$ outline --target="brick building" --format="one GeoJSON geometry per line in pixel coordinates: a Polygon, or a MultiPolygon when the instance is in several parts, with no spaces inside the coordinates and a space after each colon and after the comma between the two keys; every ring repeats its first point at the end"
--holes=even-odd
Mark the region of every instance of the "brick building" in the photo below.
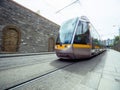
{"type": "Polygon", "coordinates": [[[24,53],[38,53],[44,51],[54,51],[54,46],[56,38],[58,33],[59,27],[60,26],[56,24],[49,20],[26,8],[22,6],[11,0],[0,0],[0,52],[7,52],[24,53]]]}

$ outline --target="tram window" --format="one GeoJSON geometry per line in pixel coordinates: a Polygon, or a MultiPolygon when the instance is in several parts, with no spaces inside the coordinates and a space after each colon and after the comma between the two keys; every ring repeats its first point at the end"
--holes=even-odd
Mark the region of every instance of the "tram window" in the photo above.
{"type": "Polygon", "coordinates": [[[99,43],[98,39],[94,39],[93,42],[95,45],[99,45],[99,43]]]}
{"type": "Polygon", "coordinates": [[[83,23],[79,22],[77,27],[76,32],[74,39],[74,43],[80,43],[81,39],[81,35],[83,31],[82,29],[83,27],[82,28],[82,24],[83,23]]]}
{"type": "Polygon", "coordinates": [[[83,23],[83,33],[85,33],[85,35],[88,31],[88,23],[84,22],[83,23]]]}
{"type": "Polygon", "coordinates": [[[91,29],[90,27],[91,31],[91,35],[93,39],[92,40],[93,44],[95,45],[99,45],[100,43],[99,42],[100,38],[97,32],[93,26],[91,25],[90,24],[91,29]]]}
{"type": "Polygon", "coordinates": [[[86,33],[88,29],[87,24],[83,24],[83,22],[79,22],[76,32],[74,39],[74,43],[79,44],[85,44],[89,43],[89,33],[86,34],[86,33]]]}
{"type": "Polygon", "coordinates": [[[83,33],[83,25],[80,21],[78,24],[78,26],[76,31],[76,35],[79,35],[83,33]]]}

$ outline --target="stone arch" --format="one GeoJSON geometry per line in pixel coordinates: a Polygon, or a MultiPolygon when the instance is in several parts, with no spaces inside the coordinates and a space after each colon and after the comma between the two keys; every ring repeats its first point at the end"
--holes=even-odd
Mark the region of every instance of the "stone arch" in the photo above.
{"type": "Polygon", "coordinates": [[[50,52],[54,51],[55,41],[56,40],[52,37],[51,36],[48,40],[48,51],[50,52]]]}
{"type": "Polygon", "coordinates": [[[2,31],[2,49],[1,47],[2,52],[17,52],[19,48],[21,36],[20,30],[14,25],[8,25],[4,27],[2,31]]]}

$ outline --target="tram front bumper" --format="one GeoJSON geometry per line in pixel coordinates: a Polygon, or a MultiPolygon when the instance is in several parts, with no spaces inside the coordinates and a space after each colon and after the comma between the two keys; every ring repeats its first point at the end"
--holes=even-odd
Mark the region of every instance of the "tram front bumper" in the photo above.
{"type": "Polygon", "coordinates": [[[59,58],[64,59],[74,59],[74,56],[72,50],[55,50],[56,52],[56,54],[59,58]]]}

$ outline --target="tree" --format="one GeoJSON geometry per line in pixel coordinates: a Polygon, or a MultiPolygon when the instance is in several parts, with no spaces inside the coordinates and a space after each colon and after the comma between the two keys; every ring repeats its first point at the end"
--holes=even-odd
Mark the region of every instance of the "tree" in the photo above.
{"type": "Polygon", "coordinates": [[[115,36],[114,43],[114,45],[118,44],[118,41],[119,43],[120,37],[119,36],[115,36]]]}

